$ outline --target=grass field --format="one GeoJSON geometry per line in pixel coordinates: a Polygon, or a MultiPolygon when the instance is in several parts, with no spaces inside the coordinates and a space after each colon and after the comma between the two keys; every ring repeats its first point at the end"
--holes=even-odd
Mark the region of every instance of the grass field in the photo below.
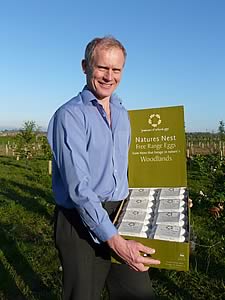
{"type": "Polygon", "coordinates": [[[58,259],[54,248],[52,236],[52,223],[54,206],[51,191],[51,179],[48,175],[47,168],[47,161],[17,161],[12,158],[2,157],[0,160],[0,182],[1,186],[0,193],[0,293],[0,299],[56,299],[60,292],[60,285],[61,275],[58,269],[59,265],[58,259]]]}
{"type": "MultiPolygon", "coordinates": [[[[60,299],[61,276],[60,265],[53,243],[53,218],[54,204],[51,189],[51,179],[48,173],[48,165],[46,160],[17,160],[12,157],[0,157],[0,289],[0,299],[10,300],[37,299],[45,300],[60,299]]],[[[188,179],[190,191],[194,204],[191,215],[192,241],[192,253],[190,259],[190,272],[180,272],[151,269],[150,274],[158,299],[169,299],[173,300],[190,299],[211,299],[219,300],[225,299],[225,262],[224,253],[225,243],[224,239],[225,223],[223,214],[216,220],[209,214],[208,209],[211,204],[199,196],[199,190],[213,190],[215,183],[207,172],[205,173],[197,167],[198,165],[194,164],[189,168],[188,179]]],[[[102,299],[108,299],[105,291],[102,299]]],[[[225,189],[220,186],[225,195],[225,189]]]]}

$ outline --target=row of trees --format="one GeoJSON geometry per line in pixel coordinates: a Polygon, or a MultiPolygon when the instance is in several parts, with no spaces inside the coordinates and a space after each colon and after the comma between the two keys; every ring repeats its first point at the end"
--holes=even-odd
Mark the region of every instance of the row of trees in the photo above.
{"type": "Polygon", "coordinates": [[[188,139],[189,138],[194,138],[199,139],[201,138],[205,140],[212,140],[210,139],[217,140],[225,140],[225,125],[224,121],[220,120],[219,123],[218,127],[217,132],[190,132],[186,133],[188,139]]]}
{"type": "MultiPolygon", "coordinates": [[[[25,158],[29,159],[36,156],[40,156],[40,155],[46,159],[51,160],[51,151],[45,134],[41,133],[40,128],[36,123],[37,122],[30,120],[32,121],[25,121],[20,131],[16,137],[16,142],[14,148],[14,152],[21,158],[25,158]]],[[[197,134],[187,133],[187,140],[192,142],[195,140],[200,141],[198,140],[207,141],[225,141],[225,123],[221,120],[218,127],[218,132],[215,134],[197,134]]]]}

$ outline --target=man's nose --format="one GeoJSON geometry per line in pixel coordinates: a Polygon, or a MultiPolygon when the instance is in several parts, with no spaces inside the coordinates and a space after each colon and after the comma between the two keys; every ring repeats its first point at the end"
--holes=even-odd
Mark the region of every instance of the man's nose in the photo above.
{"type": "Polygon", "coordinates": [[[106,70],[106,72],[104,74],[104,79],[108,81],[112,80],[112,70],[106,70]]]}

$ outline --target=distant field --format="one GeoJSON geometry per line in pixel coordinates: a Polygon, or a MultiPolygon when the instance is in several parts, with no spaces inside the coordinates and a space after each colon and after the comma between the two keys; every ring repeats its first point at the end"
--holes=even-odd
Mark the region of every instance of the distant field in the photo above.
{"type": "Polygon", "coordinates": [[[8,143],[8,142],[11,143],[15,141],[15,137],[13,136],[0,136],[0,145],[4,145],[8,143]]]}
{"type": "MultiPolygon", "coordinates": [[[[221,139],[221,137],[216,134],[204,134],[194,133],[192,134],[186,134],[186,142],[187,156],[199,155],[206,155],[216,153],[225,157],[225,139],[221,139]]],[[[6,155],[7,151],[6,148],[6,144],[8,148],[8,154],[12,156],[13,152],[12,149],[16,142],[16,137],[14,136],[0,136],[0,155],[6,155]]]]}
{"type": "MultiPolygon", "coordinates": [[[[15,136],[0,136],[0,156],[17,156],[22,153],[19,153],[18,146],[21,146],[21,140],[19,142],[19,139],[15,136]]],[[[44,134],[37,135],[35,134],[33,145],[32,143],[31,147],[35,146],[36,148],[37,149],[32,152],[33,156],[43,155],[43,151],[41,151],[43,143],[43,138],[44,136],[46,140],[46,137],[44,134]],[[35,142],[37,143],[34,144],[34,142],[35,142]]],[[[49,147],[47,141],[47,139],[46,141],[47,147],[49,147]]],[[[26,149],[28,146],[29,145],[25,145],[26,149]]],[[[22,143],[23,147],[24,145],[24,143],[22,143]]]]}

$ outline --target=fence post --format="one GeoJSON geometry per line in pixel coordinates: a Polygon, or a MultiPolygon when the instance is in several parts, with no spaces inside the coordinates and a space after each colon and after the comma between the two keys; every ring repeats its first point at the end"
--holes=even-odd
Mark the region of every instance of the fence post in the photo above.
{"type": "Polygon", "coordinates": [[[48,174],[51,175],[52,173],[52,160],[49,160],[48,163],[48,174]]]}
{"type": "Polygon", "coordinates": [[[194,146],[192,142],[191,147],[191,155],[194,155],[194,146]]]}
{"type": "Polygon", "coordinates": [[[190,150],[188,148],[186,151],[187,154],[187,158],[191,157],[190,156],[190,150]]]}

